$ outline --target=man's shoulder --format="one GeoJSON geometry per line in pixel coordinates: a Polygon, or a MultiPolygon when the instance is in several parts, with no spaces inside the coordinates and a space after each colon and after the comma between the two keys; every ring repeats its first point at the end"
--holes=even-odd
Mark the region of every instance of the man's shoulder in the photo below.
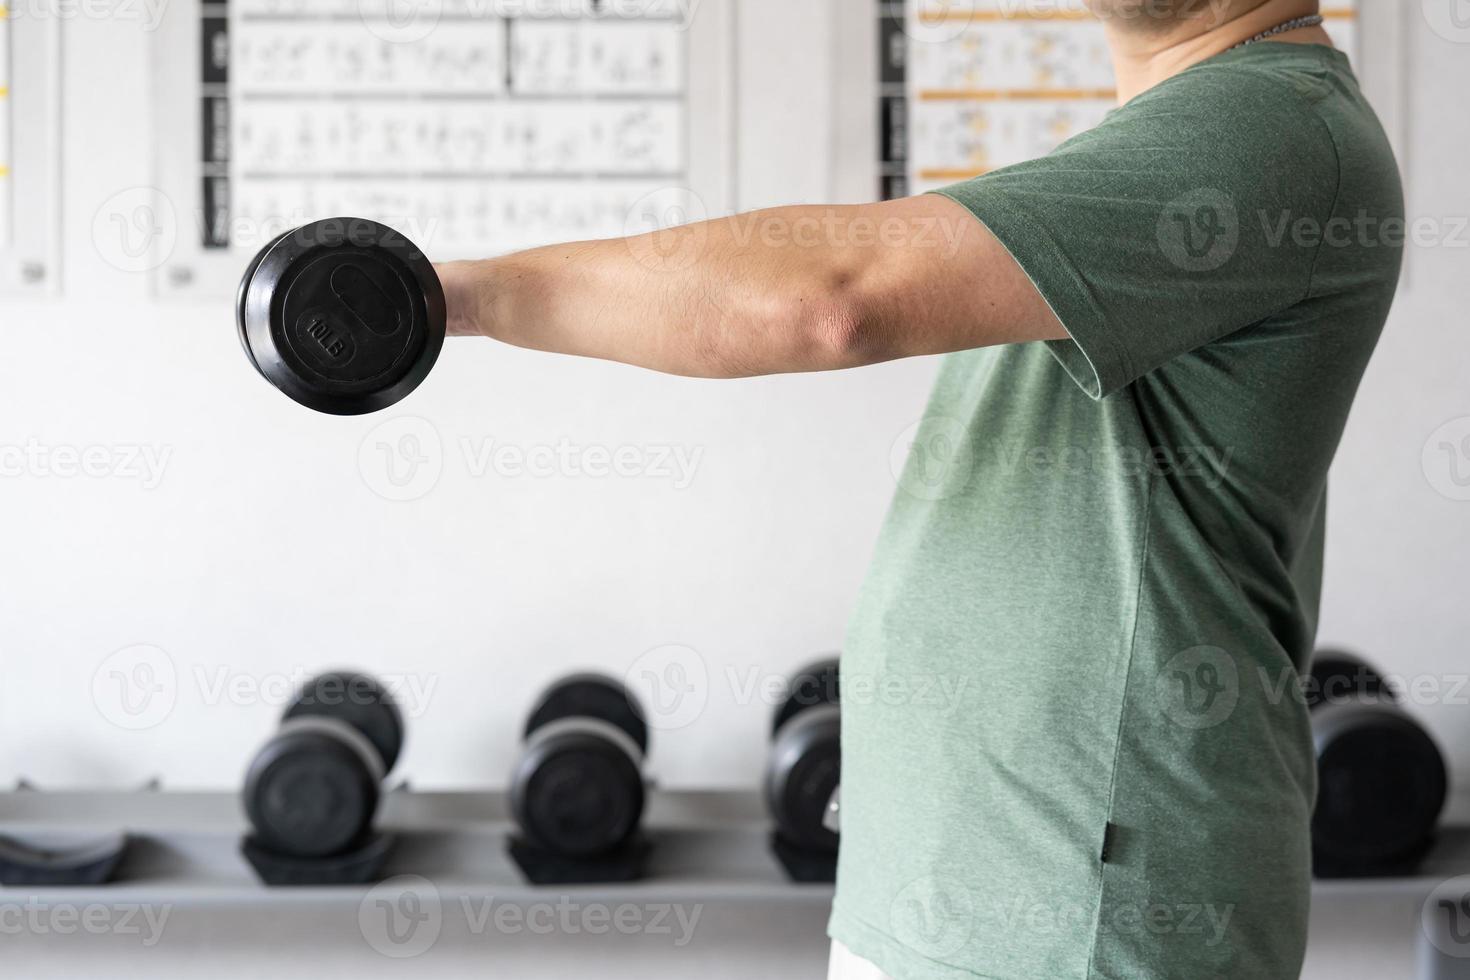
{"type": "Polygon", "coordinates": [[[1203,140],[1227,147],[1233,144],[1251,152],[1253,147],[1286,147],[1304,155],[1335,156],[1337,145],[1367,141],[1382,145],[1379,121],[1363,94],[1345,53],[1322,45],[1262,42],[1209,58],[1153,87],[1108,118],[1110,124],[1125,127],[1186,127],[1203,140]]]}
{"type": "Polygon", "coordinates": [[[1345,58],[1333,50],[1318,46],[1273,44],[1270,50],[1247,57],[1248,49],[1225,53],[1167,79],[1110,113],[1100,125],[1060,146],[1056,153],[1142,161],[1162,172],[1181,174],[1250,197],[1314,197],[1313,190],[1338,184],[1344,147],[1351,146],[1354,153],[1392,160],[1375,115],[1363,98],[1345,58]]]}
{"type": "Polygon", "coordinates": [[[1236,143],[1247,143],[1254,139],[1288,133],[1302,138],[1322,133],[1320,120],[1323,104],[1344,90],[1344,80],[1352,85],[1350,73],[1345,80],[1333,79],[1331,67],[1309,58],[1243,60],[1218,56],[1169,78],[1138,96],[1109,117],[1108,122],[1116,126],[1184,127],[1194,132],[1218,133],[1236,143]]]}

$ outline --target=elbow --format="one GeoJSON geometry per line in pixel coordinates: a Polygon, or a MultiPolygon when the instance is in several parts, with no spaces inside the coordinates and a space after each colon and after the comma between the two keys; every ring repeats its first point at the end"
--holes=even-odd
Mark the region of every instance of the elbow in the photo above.
{"type": "Polygon", "coordinates": [[[679,372],[709,378],[739,378],[782,373],[836,370],[874,363],[893,356],[885,353],[874,303],[864,295],[857,276],[846,271],[827,275],[785,276],[779,286],[763,295],[746,293],[733,316],[729,309],[719,311],[717,323],[696,331],[700,340],[693,369],[679,372]]]}
{"type": "Polygon", "coordinates": [[[860,306],[845,297],[837,297],[822,303],[812,311],[808,325],[809,345],[819,363],[827,368],[836,369],[859,366],[883,359],[876,344],[870,318],[863,314],[860,306]]]}
{"type": "Polygon", "coordinates": [[[801,292],[792,315],[796,321],[795,333],[810,365],[820,371],[862,366],[886,359],[874,306],[858,275],[847,271],[834,272],[801,292]]]}

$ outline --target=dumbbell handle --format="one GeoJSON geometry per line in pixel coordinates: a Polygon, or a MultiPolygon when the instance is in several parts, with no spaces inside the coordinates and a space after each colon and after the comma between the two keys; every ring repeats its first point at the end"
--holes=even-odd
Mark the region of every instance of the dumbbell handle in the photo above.
{"type": "Polygon", "coordinates": [[[840,810],[841,784],[835,787],[826,807],[823,818],[823,827],[833,833],[840,834],[840,810]]]}
{"type": "Polygon", "coordinates": [[[527,740],[527,745],[539,743],[566,733],[582,735],[595,734],[618,746],[634,761],[641,771],[643,764],[643,753],[636,741],[619,727],[594,716],[571,716],[543,724],[534,730],[527,740]]]}
{"type": "Polygon", "coordinates": [[[345,741],[363,758],[376,782],[380,783],[386,778],[387,772],[380,752],[372,742],[354,726],[342,720],[318,716],[300,716],[284,720],[277,731],[277,737],[297,732],[321,732],[345,741]]]}

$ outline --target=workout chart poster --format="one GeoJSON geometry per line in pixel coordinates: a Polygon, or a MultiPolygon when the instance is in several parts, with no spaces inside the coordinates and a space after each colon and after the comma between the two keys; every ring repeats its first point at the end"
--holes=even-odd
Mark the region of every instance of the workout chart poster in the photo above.
{"type": "MultiPolygon", "coordinates": [[[[907,3],[880,3],[880,196],[890,198],[931,190],[1048,153],[1071,136],[1097,125],[1116,102],[1115,84],[1102,26],[1079,0],[981,0],[965,6],[946,0],[911,0],[907,3]]],[[[1326,27],[1336,45],[1352,56],[1355,50],[1357,9],[1354,0],[1333,0],[1325,6],[1326,27]]]]}
{"type": "Polygon", "coordinates": [[[200,228],[203,248],[252,250],[281,231],[317,218],[348,214],[374,218],[397,228],[438,258],[485,255],[557,241],[622,234],[641,200],[687,183],[687,37],[674,2],[615,5],[576,0],[539,4],[454,0],[425,5],[428,16],[406,17],[387,0],[230,0],[201,5],[200,228]]]}

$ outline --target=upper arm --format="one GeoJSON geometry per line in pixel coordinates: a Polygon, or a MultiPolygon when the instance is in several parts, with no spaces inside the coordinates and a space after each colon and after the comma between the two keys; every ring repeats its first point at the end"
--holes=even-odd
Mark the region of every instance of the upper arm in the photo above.
{"type": "Polygon", "coordinates": [[[864,257],[859,274],[850,276],[862,332],[885,358],[945,353],[986,346],[1063,338],[1067,333],[1033,282],[996,236],[960,203],[934,193],[855,208],[851,228],[873,228],[877,254],[864,257]]]}

